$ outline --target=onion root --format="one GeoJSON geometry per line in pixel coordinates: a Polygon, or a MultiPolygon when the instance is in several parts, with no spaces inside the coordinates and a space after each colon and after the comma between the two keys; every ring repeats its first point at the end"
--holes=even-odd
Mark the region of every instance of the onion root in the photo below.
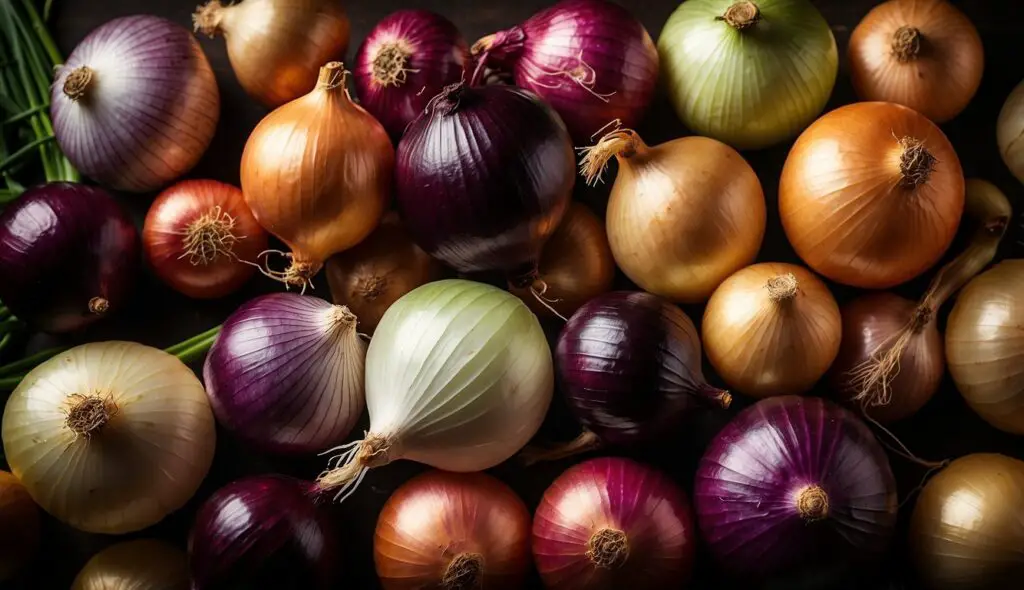
{"type": "Polygon", "coordinates": [[[110,305],[109,300],[103,297],[97,296],[90,299],[88,303],[88,309],[90,313],[97,315],[104,315],[109,309],[110,305]]]}
{"type": "Polygon", "coordinates": [[[461,553],[451,560],[442,578],[442,590],[476,590],[482,587],[483,556],[478,553],[461,553]]]}
{"type": "Polygon", "coordinates": [[[236,243],[245,236],[235,236],[234,231],[236,220],[219,206],[216,206],[193,221],[181,232],[184,237],[184,251],[179,258],[188,258],[190,263],[195,266],[212,264],[221,257],[237,258],[233,250],[236,243]]]}
{"type": "Polygon", "coordinates": [[[63,87],[64,94],[73,101],[79,101],[85,97],[94,77],[93,70],[87,66],[83,65],[70,72],[66,78],[63,87]]]}
{"type": "Polygon", "coordinates": [[[827,493],[818,484],[808,486],[800,491],[797,496],[797,508],[801,516],[805,521],[810,522],[818,521],[827,518],[829,511],[829,499],[827,493]]]}
{"type": "Polygon", "coordinates": [[[194,31],[204,34],[211,38],[220,33],[220,26],[223,16],[224,7],[219,0],[212,0],[197,8],[196,12],[192,15],[194,31]]]}
{"type": "Polygon", "coordinates": [[[769,296],[772,301],[778,303],[792,299],[797,295],[799,284],[797,278],[793,273],[786,273],[768,280],[765,286],[769,293],[769,296]]]}
{"type": "Polygon", "coordinates": [[[927,182],[937,162],[935,156],[928,151],[922,140],[910,137],[902,137],[897,141],[903,150],[900,157],[900,171],[901,175],[900,186],[909,189],[913,189],[923,185],[927,182]]]}
{"type": "Polygon", "coordinates": [[[626,534],[622,530],[607,528],[601,528],[588,539],[586,555],[596,566],[607,569],[621,567],[628,558],[630,550],[626,534]]]}
{"type": "Polygon", "coordinates": [[[103,396],[96,394],[87,395],[81,394],[71,394],[67,398],[68,409],[66,415],[65,424],[76,436],[88,438],[97,433],[117,414],[118,408],[111,395],[103,396]]]}
{"type": "Polygon", "coordinates": [[[891,45],[892,54],[900,63],[906,63],[914,60],[921,52],[923,37],[918,29],[914,27],[905,25],[900,27],[894,32],[891,45]]]}
{"type": "Polygon", "coordinates": [[[409,73],[416,73],[420,70],[407,69],[408,58],[413,54],[412,49],[404,39],[400,39],[383,45],[373,60],[372,65],[372,76],[374,81],[383,87],[400,86],[405,83],[409,73]]]}
{"type": "Polygon", "coordinates": [[[395,443],[391,437],[371,433],[367,433],[364,439],[328,450],[325,454],[338,451],[343,451],[330,459],[328,469],[319,475],[314,489],[318,492],[338,490],[335,496],[335,500],[342,500],[357,489],[365,473],[369,469],[386,465],[392,461],[391,453],[395,443]]]}
{"type": "Polygon", "coordinates": [[[728,7],[723,15],[715,18],[717,20],[724,21],[737,30],[742,31],[755,25],[761,20],[761,14],[757,5],[749,1],[739,1],[728,7]]]}

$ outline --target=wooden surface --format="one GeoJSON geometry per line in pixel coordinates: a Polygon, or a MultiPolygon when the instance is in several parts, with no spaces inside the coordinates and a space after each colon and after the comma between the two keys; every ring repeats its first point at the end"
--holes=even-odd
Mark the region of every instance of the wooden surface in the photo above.
{"type": "MultiPolygon", "coordinates": [[[[1000,160],[995,141],[995,118],[1007,94],[1024,76],[1024,62],[1020,58],[1020,31],[1024,29],[1024,7],[1016,0],[969,0],[956,2],[978,26],[984,41],[987,65],[981,90],[965,112],[943,127],[958,151],[966,174],[990,179],[1007,192],[1019,211],[1024,190],[1010,175],[1000,160]]],[[[195,303],[175,294],[148,275],[131,310],[78,339],[128,338],[164,347],[219,323],[235,306],[257,292],[279,288],[261,279],[237,297],[214,303],[195,303]]],[[[918,416],[894,429],[917,454],[933,459],[954,457],[971,452],[994,451],[1024,458],[1024,440],[994,431],[967,409],[947,377],[939,394],[918,416]]],[[[454,20],[469,41],[520,22],[550,2],[540,0],[492,1],[470,0],[363,0],[347,2],[353,30],[349,58],[375,22],[394,9],[409,7],[434,9],[454,20]]],[[[348,588],[377,588],[372,562],[372,538],[377,512],[392,491],[421,467],[406,461],[371,472],[361,490],[342,506],[332,507],[347,552],[343,567],[348,588]]],[[[249,132],[266,111],[244,95],[229,66],[222,38],[201,40],[217,74],[223,102],[219,131],[206,157],[191,175],[238,183],[240,153],[249,132]]],[[[278,471],[312,479],[324,465],[319,457],[300,460],[263,457],[251,453],[221,432],[214,467],[197,495],[188,506],[150,529],[129,537],[161,537],[183,548],[196,506],[216,488],[244,474],[278,471]]],[[[197,0],[56,0],[51,26],[65,56],[92,29],[114,17],[149,11],[188,26],[197,0]]],[[[95,551],[120,539],[80,533],[47,519],[45,546],[35,567],[13,588],[66,589],[77,571],[95,551]]],[[[688,491],[696,462],[705,442],[728,417],[727,412],[697,417],[672,440],[626,453],[670,472],[688,491]]],[[[776,204],[778,178],[789,144],[745,154],[758,173],[768,199],[769,225],[759,260],[798,262],[781,231],[776,204]]],[[[492,470],[534,507],[545,488],[571,461],[525,468],[510,463],[492,470]]],[[[836,34],[841,56],[845,54],[850,31],[876,1],[872,0],[815,0],[836,34]]],[[[662,95],[639,130],[648,143],[658,143],[686,133],[662,95]]],[[[850,589],[913,588],[902,556],[904,534],[902,528],[890,568],[883,574],[861,581],[851,580],[850,589]]],[[[678,3],[674,0],[636,0],[622,3],[631,8],[656,40],[666,19],[678,3]]],[[[561,407],[555,407],[541,435],[549,440],[573,436],[577,428],[561,407]]],[[[900,482],[900,498],[910,493],[923,476],[923,469],[895,457],[892,462],[900,482]]],[[[695,588],[725,588],[707,559],[698,559],[695,588]]],[[[843,62],[829,109],[855,100],[843,62]]],[[[575,197],[602,211],[608,186],[591,189],[579,182],[575,197]]],[[[1022,256],[1017,223],[1005,243],[1003,256],[1022,256]]],[[[152,196],[123,196],[140,221],[152,196]]],[[[929,274],[897,290],[914,300],[922,292],[929,274]]],[[[841,303],[853,293],[838,286],[834,291],[841,303]]],[[[36,336],[27,345],[32,348],[47,345],[48,339],[36,336]]],[[[686,310],[699,323],[701,309],[697,307],[686,310]]],[[[328,296],[322,283],[314,294],[328,296]]],[[[739,399],[733,413],[748,403],[739,399]]],[[[913,502],[904,509],[903,526],[913,502]]],[[[530,588],[541,586],[533,577],[530,588]]]]}

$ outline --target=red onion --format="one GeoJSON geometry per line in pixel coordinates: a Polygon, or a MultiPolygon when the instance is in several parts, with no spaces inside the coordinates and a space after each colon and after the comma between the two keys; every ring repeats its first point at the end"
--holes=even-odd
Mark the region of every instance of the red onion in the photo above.
{"type": "Polygon", "coordinates": [[[716,436],[701,460],[695,480],[694,501],[699,524],[709,550],[730,574],[751,580],[775,580],[781,588],[833,588],[846,576],[884,555],[893,534],[896,521],[897,502],[895,482],[886,455],[866,425],[852,413],[828,401],[812,397],[784,396],[764,399],[743,411],[716,436]]]}
{"type": "Polygon", "coordinates": [[[82,328],[124,305],[132,288],[138,264],[139,236],[128,214],[103,189],[74,183],[51,183],[27,190],[0,214],[0,300],[19,318],[42,330],[50,332],[69,332],[82,328]]]}
{"type": "Polygon", "coordinates": [[[235,481],[218,490],[199,508],[188,542],[189,560],[193,590],[217,590],[227,588],[263,588],[272,579],[275,590],[334,590],[340,584],[338,539],[331,523],[312,501],[312,484],[279,475],[260,475],[235,481]]]}
{"type": "Polygon", "coordinates": [[[625,127],[636,127],[654,96],[659,66],[657,50],[644,26],[624,8],[605,0],[564,0],[536,14],[521,25],[483,38],[474,45],[473,52],[477,57],[477,76],[488,66],[511,70],[516,86],[537,93],[561,115],[577,145],[588,145],[596,133],[617,118],[625,127]]]}
{"type": "Polygon", "coordinates": [[[320,451],[344,439],[359,418],[365,404],[363,375],[366,346],[356,333],[356,318],[346,307],[333,305],[321,299],[287,293],[278,293],[258,297],[243,305],[228,318],[207,357],[204,369],[204,380],[214,414],[221,425],[243,440],[265,451],[277,453],[304,453],[320,451]]]}
{"type": "Polygon", "coordinates": [[[534,515],[532,547],[536,564],[546,587],[555,590],[657,590],[682,587],[690,577],[696,541],[691,510],[684,492],[667,477],[658,471],[624,458],[598,458],[574,466],[558,477],[546,491],[534,515]]]}
{"type": "Polygon", "coordinates": [[[213,72],[197,41],[188,30],[171,21],[154,16],[140,15],[115,19],[92,31],[73,51],[64,65],[58,68],[51,92],[51,114],[56,139],[61,149],[76,168],[101,184],[118,190],[144,192],[158,188],[189,171],[199,160],[211,141],[217,125],[220,107],[219,93],[213,72]]]}
{"type": "Polygon", "coordinates": [[[401,137],[408,124],[422,112],[430,100],[447,85],[459,82],[469,61],[469,47],[453,23],[441,15],[425,10],[400,10],[387,16],[372,29],[357,51],[353,71],[353,81],[362,106],[381,122],[391,137],[396,140],[401,137]]]}

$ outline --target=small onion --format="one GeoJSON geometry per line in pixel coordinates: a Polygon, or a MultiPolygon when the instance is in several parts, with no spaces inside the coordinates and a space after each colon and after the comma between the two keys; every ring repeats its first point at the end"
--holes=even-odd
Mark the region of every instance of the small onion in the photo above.
{"type": "Polygon", "coordinates": [[[407,590],[418,589],[456,590],[482,588],[490,590],[521,590],[530,563],[528,534],[531,518],[525,505],[508,486],[490,476],[480,473],[453,473],[434,470],[411,479],[396,490],[384,505],[378,518],[374,540],[374,562],[383,590],[407,590]]]}
{"type": "Polygon", "coordinates": [[[838,306],[827,286],[812,273],[799,266],[780,263],[761,263],[740,270],[720,285],[707,304],[702,324],[703,345],[712,365],[725,382],[742,393],[756,397],[805,393],[825,374],[838,353],[841,337],[841,319],[838,306]]]}
{"type": "Polygon", "coordinates": [[[597,458],[574,466],[559,476],[545,492],[534,516],[532,549],[537,566],[546,588],[553,590],[657,590],[682,587],[690,578],[696,545],[696,537],[691,508],[684,492],[663,474],[653,469],[624,458],[597,458]]]}
{"type": "Polygon", "coordinates": [[[117,543],[93,556],[75,578],[70,590],[190,590],[187,561],[184,552],[161,541],[144,539],[117,543]]]}
{"type": "Polygon", "coordinates": [[[1003,161],[1017,179],[1024,183],[1024,129],[1024,80],[1014,88],[1007,98],[999,114],[997,126],[997,141],[1003,161]]]}
{"type": "Polygon", "coordinates": [[[209,145],[216,129],[220,110],[220,97],[213,71],[199,44],[187,30],[173,22],[156,16],[141,15],[115,19],[92,31],[72,52],[63,66],[59,66],[52,86],[50,111],[56,139],[62,151],[79,171],[107,187],[130,192],[145,192],[156,189],[189,171],[199,160],[209,145]]]}
{"type": "Polygon", "coordinates": [[[8,581],[32,560],[40,544],[40,521],[39,510],[26,490],[16,477],[5,471],[0,470],[0,582],[8,581]]]}

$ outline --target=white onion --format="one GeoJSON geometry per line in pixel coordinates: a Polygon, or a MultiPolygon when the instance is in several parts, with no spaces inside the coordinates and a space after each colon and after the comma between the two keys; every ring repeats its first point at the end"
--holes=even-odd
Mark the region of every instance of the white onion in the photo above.
{"type": "Polygon", "coordinates": [[[1015,88],[1007,98],[1000,112],[997,125],[997,140],[1002,158],[1009,169],[1020,181],[1024,183],[1024,80],[1015,87],[1015,88]]]}

